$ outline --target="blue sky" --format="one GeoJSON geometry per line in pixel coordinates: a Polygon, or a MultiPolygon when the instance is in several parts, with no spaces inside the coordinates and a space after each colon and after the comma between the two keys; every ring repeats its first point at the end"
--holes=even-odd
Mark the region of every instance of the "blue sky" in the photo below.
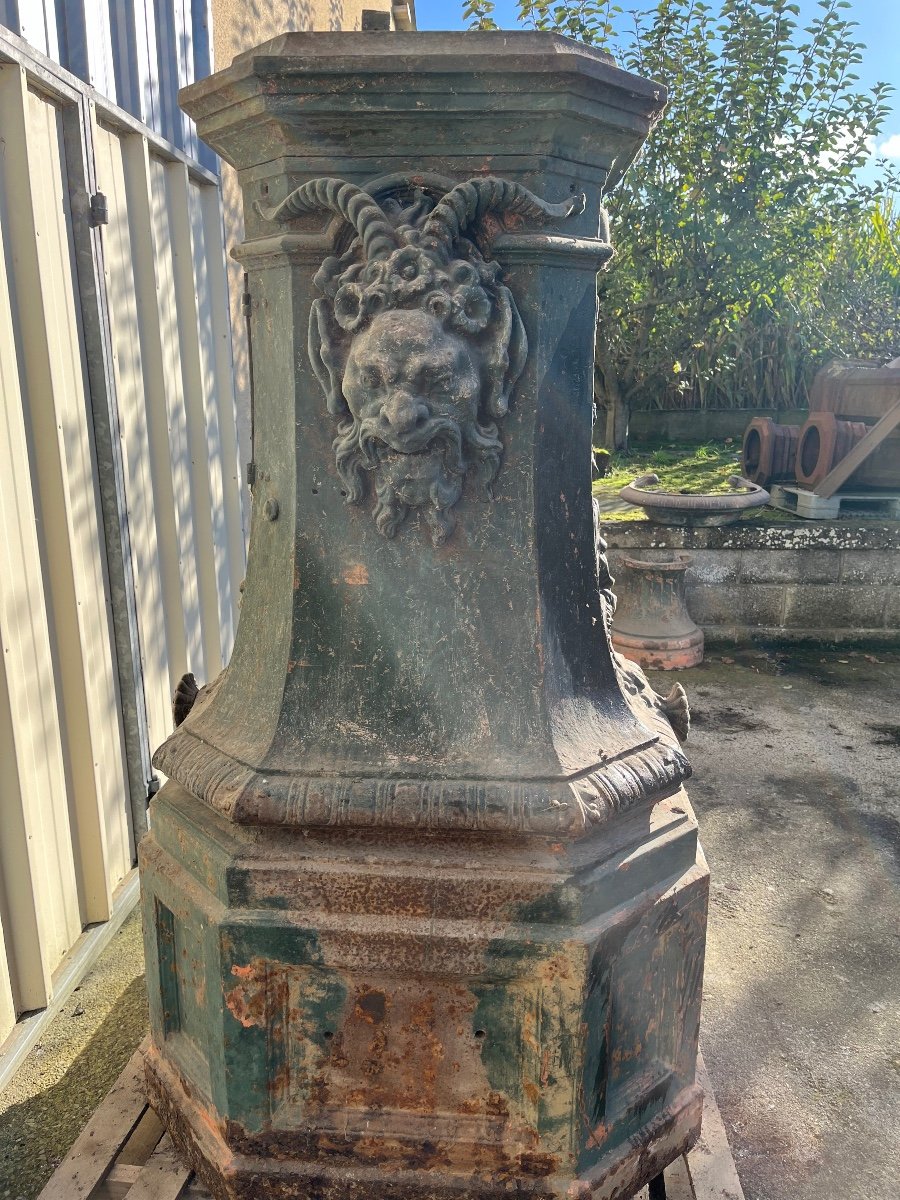
{"type": "MultiPolygon", "coordinates": [[[[861,85],[870,86],[880,81],[892,84],[896,90],[892,99],[893,109],[878,140],[876,151],[900,167],[900,0],[852,0],[846,15],[858,23],[858,39],[868,47],[863,62],[857,69],[861,85]]],[[[459,0],[416,0],[417,22],[419,30],[465,28],[461,15],[463,5],[459,0]]],[[[495,19],[501,27],[516,28],[516,0],[496,0],[495,19]]],[[[817,11],[816,0],[796,0],[801,10],[801,23],[805,24],[817,11]]],[[[624,10],[650,8],[650,1],[631,4],[628,0],[617,0],[624,10]]]]}

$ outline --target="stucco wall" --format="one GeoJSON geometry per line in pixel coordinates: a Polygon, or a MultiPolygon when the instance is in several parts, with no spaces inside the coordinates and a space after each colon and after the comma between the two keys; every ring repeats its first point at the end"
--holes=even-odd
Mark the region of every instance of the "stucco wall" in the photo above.
{"type": "MultiPolygon", "coordinates": [[[[213,51],[213,70],[221,70],[228,66],[238,53],[287,31],[332,30],[360,30],[363,9],[391,12],[391,0],[211,0],[213,51]]],[[[234,355],[235,388],[238,419],[238,434],[242,471],[250,458],[250,392],[245,322],[241,312],[242,270],[229,255],[228,274],[234,355]]],[[[222,185],[226,251],[243,239],[243,219],[240,193],[235,173],[227,164],[222,164],[222,185]]],[[[249,495],[244,500],[249,506],[249,495]]]]}
{"type": "Polygon", "coordinates": [[[659,559],[670,549],[686,550],[693,560],[686,574],[686,601],[689,612],[711,640],[744,641],[760,639],[846,643],[900,643],[900,522],[861,521],[850,518],[832,522],[741,523],[717,528],[666,527],[646,521],[612,522],[601,525],[601,534],[608,543],[610,567],[614,576],[623,570],[625,556],[659,559]]]}

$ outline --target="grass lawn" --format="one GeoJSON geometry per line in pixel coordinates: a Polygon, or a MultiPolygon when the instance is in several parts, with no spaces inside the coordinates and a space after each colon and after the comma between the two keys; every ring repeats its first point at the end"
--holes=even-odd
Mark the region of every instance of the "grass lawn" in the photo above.
{"type": "MultiPolygon", "coordinates": [[[[659,476],[661,489],[674,492],[721,492],[729,490],[726,483],[728,476],[740,473],[741,444],[737,438],[729,442],[709,442],[699,445],[672,444],[661,447],[634,446],[626,452],[612,452],[607,473],[603,478],[594,481],[593,492],[601,501],[601,516],[602,520],[646,520],[643,509],[625,504],[618,499],[618,491],[639,476],[652,472],[659,476]]],[[[769,507],[752,510],[752,518],[773,521],[795,521],[794,515],[769,507]]]]}

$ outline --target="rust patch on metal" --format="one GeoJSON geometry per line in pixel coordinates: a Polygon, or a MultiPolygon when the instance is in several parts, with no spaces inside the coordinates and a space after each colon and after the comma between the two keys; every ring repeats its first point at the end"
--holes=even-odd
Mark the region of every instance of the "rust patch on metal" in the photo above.
{"type": "Polygon", "coordinates": [[[537,1176],[546,1176],[552,1174],[558,1167],[558,1159],[554,1156],[546,1153],[526,1152],[517,1156],[520,1169],[527,1174],[537,1176]]]}
{"type": "Polygon", "coordinates": [[[343,579],[345,583],[351,586],[360,586],[368,584],[369,580],[369,573],[367,567],[363,564],[356,564],[343,573],[343,579]]]}
{"type": "Polygon", "coordinates": [[[241,982],[224,995],[225,1003],[231,1013],[245,1028],[258,1027],[267,1028],[279,1012],[283,1012],[286,1006],[288,994],[287,980],[283,972],[272,972],[270,963],[260,958],[255,958],[246,966],[232,965],[232,972],[241,982]]]}

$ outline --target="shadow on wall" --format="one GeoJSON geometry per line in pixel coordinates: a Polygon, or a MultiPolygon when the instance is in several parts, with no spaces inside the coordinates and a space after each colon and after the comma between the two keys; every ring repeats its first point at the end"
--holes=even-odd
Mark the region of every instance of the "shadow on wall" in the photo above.
{"type": "MultiPolygon", "coordinates": [[[[390,0],[283,0],[212,0],[214,51],[213,69],[225,69],[238,53],[288,31],[360,30],[363,8],[390,11],[390,0]]],[[[241,309],[243,286],[243,270],[230,256],[231,249],[243,239],[243,217],[240,190],[234,170],[222,164],[222,191],[226,248],[228,259],[229,298],[233,335],[234,367],[239,447],[242,466],[251,459],[249,363],[245,321],[241,309]]],[[[249,494],[244,494],[245,510],[249,511],[249,494]]]]}

